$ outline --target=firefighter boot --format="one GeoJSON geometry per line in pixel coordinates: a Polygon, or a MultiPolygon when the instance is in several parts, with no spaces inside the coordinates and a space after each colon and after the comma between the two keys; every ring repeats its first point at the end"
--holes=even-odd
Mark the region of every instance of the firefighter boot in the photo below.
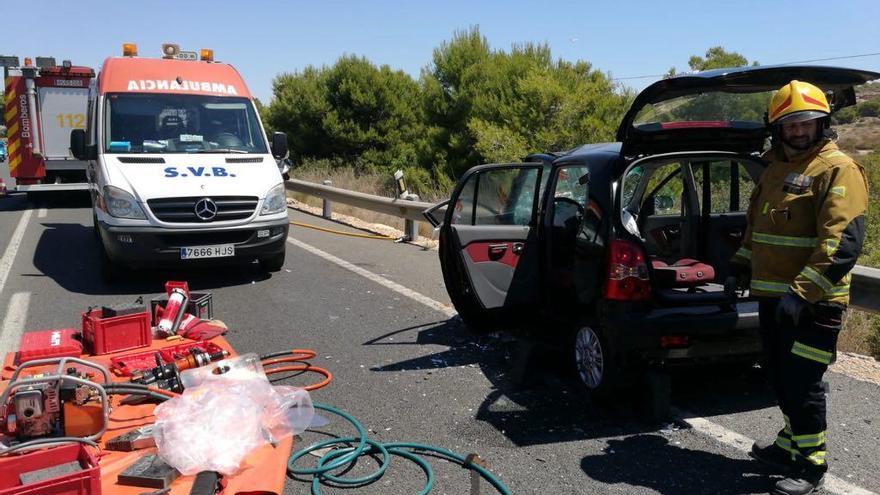
{"type": "Polygon", "coordinates": [[[776,495],[808,495],[813,493],[823,485],[826,470],[825,466],[814,466],[801,469],[796,473],[776,483],[774,493],[776,495]]]}
{"type": "Polygon", "coordinates": [[[749,456],[769,466],[782,470],[788,470],[794,467],[794,463],[791,452],[785,449],[779,445],[779,440],[773,442],[755,442],[752,446],[749,456]]]}

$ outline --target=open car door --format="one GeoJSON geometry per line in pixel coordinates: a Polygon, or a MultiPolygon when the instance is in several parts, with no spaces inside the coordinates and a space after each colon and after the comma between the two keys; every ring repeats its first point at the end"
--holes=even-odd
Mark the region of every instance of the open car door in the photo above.
{"type": "Polygon", "coordinates": [[[520,315],[533,309],[538,300],[539,288],[538,244],[535,240],[537,207],[543,166],[539,164],[505,164],[476,166],[462,177],[449,201],[440,231],[440,260],[447,291],[456,309],[471,331],[477,333],[491,332],[517,321],[520,315]]]}

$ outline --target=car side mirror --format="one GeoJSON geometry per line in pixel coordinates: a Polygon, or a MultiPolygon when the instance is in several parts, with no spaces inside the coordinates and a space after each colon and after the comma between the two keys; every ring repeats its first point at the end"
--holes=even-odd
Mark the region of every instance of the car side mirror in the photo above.
{"type": "Polygon", "coordinates": [[[76,159],[85,161],[88,160],[95,159],[96,151],[94,147],[89,147],[86,143],[86,133],[84,129],[75,129],[71,131],[70,138],[70,150],[72,154],[76,159]]]}
{"type": "Polygon", "coordinates": [[[286,157],[288,152],[288,145],[287,134],[280,132],[274,132],[272,136],[271,147],[271,151],[273,156],[277,159],[282,159],[286,157]]]}

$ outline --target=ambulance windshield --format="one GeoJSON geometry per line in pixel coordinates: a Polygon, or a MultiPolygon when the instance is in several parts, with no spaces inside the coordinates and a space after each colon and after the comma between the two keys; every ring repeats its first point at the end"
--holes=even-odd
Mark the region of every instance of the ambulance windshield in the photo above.
{"type": "Polygon", "coordinates": [[[105,105],[104,150],[109,153],[267,153],[266,143],[252,103],[247,98],[168,94],[108,94],[105,105]]]}

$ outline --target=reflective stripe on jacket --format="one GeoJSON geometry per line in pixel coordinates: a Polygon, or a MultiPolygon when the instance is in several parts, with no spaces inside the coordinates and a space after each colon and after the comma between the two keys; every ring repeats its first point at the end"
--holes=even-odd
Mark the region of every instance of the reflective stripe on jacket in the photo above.
{"type": "Polygon", "coordinates": [[[865,218],[868,196],[864,169],[845,154],[832,141],[825,141],[801,158],[787,162],[781,149],[774,148],[764,154],[768,166],[752,195],[747,216],[748,223],[741,247],[731,261],[752,267],[751,290],[754,295],[776,297],[792,292],[810,302],[827,301],[846,305],[849,301],[850,272],[860,254],[865,234],[865,218]]]}

